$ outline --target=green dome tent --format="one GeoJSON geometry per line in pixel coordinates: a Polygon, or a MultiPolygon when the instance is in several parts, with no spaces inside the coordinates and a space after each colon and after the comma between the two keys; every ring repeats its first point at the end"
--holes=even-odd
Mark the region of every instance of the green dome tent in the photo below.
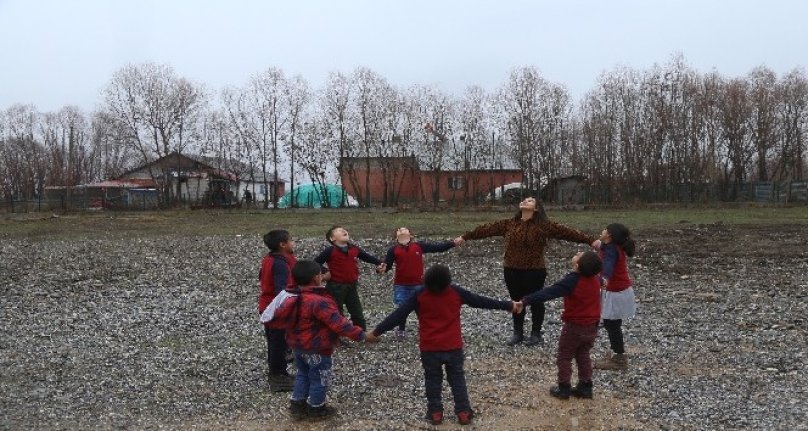
{"type": "Polygon", "coordinates": [[[294,193],[297,207],[308,207],[319,208],[322,206],[322,202],[327,201],[328,207],[335,208],[340,207],[344,198],[347,206],[357,206],[356,199],[346,194],[344,190],[340,185],[334,184],[321,185],[313,184],[305,184],[294,188],[294,192],[288,192],[279,199],[278,204],[278,208],[287,208],[292,207],[292,193],[294,193]]]}

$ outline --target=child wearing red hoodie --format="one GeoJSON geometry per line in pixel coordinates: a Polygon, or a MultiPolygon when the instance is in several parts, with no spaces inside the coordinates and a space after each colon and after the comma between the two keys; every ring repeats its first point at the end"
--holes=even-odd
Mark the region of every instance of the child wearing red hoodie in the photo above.
{"type": "Polygon", "coordinates": [[[573,271],[554,284],[521,299],[525,306],[557,298],[564,297],[564,309],[561,316],[563,324],[558,344],[557,362],[558,372],[558,385],[550,389],[550,394],[556,398],[567,399],[571,396],[582,398],[592,398],[592,364],[590,353],[597,336],[601,302],[599,274],[602,264],[598,254],[592,251],[577,253],[571,260],[573,271]],[[578,383],[575,388],[571,388],[572,362],[574,357],[578,370],[578,383]]]}

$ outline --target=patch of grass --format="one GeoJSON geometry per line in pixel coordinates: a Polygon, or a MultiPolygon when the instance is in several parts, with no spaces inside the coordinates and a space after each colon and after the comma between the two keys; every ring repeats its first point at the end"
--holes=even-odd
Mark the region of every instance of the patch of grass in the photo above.
{"type": "MultiPolygon", "coordinates": [[[[85,238],[164,236],[207,236],[232,235],[259,236],[274,228],[286,228],[296,237],[323,237],[327,229],[334,224],[344,225],[355,238],[388,237],[396,227],[407,226],[420,237],[454,237],[480,224],[494,221],[512,216],[515,210],[495,209],[485,211],[401,212],[375,209],[327,210],[253,210],[181,210],[158,212],[134,212],[72,213],[55,217],[45,213],[11,214],[0,219],[0,238],[26,238],[39,240],[85,238]]],[[[714,224],[808,225],[808,207],[754,207],[745,208],[669,208],[651,209],[561,210],[549,209],[548,214],[551,219],[595,234],[610,222],[621,222],[633,229],[664,228],[689,224],[714,224]]]]}

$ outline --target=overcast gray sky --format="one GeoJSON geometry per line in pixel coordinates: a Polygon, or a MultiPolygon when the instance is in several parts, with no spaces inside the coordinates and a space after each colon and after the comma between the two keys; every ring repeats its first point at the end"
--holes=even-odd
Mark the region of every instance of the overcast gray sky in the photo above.
{"type": "Polygon", "coordinates": [[[492,90],[502,84],[513,67],[534,64],[548,80],[565,84],[576,99],[592,87],[600,73],[620,65],[643,69],[668,61],[673,53],[682,53],[690,64],[703,73],[713,68],[729,76],[743,75],[761,63],[781,74],[808,63],[808,0],[704,0],[480,1],[458,0],[259,1],[157,0],[0,0],[0,110],[16,103],[32,103],[41,111],[56,110],[69,103],[91,111],[101,99],[99,94],[116,70],[128,63],[150,61],[172,65],[178,73],[217,92],[225,85],[243,85],[249,76],[274,65],[289,74],[300,74],[319,87],[330,70],[349,72],[366,65],[402,88],[415,83],[434,84],[447,91],[458,93],[473,83],[492,90]]]}

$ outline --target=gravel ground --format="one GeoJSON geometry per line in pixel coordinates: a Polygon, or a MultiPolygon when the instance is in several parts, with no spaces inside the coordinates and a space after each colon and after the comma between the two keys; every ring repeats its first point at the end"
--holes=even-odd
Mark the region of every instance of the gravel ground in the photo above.
{"type": "MultiPolygon", "coordinates": [[[[265,343],[255,310],[257,266],[264,249],[258,237],[234,236],[52,241],[4,240],[0,246],[0,277],[3,281],[0,305],[4,327],[0,341],[0,429],[386,429],[457,429],[455,420],[433,428],[424,421],[423,382],[415,339],[396,341],[387,334],[379,345],[345,347],[335,353],[336,380],[329,396],[341,413],[334,419],[319,423],[293,423],[286,412],[287,395],[269,393],[266,380],[265,343]]],[[[470,429],[747,430],[808,430],[806,360],[808,300],[808,233],[803,226],[768,227],[682,224],[677,230],[637,232],[640,250],[630,267],[639,301],[639,315],[625,326],[631,369],[621,373],[595,373],[595,400],[558,401],[546,394],[553,383],[561,301],[549,303],[544,346],[533,348],[503,346],[511,325],[505,312],[463,309],[467,375],[472,403],[478,414],[470,429]]],[[[482,240],[427,259],[429,263],[446,263],[455,270],[458,282],[479,293],[502,298],[507,295],[501,280],[501,242],[482,240]]],[[[371,265],[364,265],[360,291],[369,322],[374,325],[392,309],[390,277],[373,274],[371,265]]],[[[550,247],[548,283],[562,276],[576,245],[559,243],[550,247]]],[[[320,239],[300,239],[297,254],[309,258],[324,246],[320,239]]],[[[381,255],[388,243],[378,238],[356,241],[367,250],[381,255]]],[[[603,332],[594,355],[604,352],[607,342],[603,332]]]]}

